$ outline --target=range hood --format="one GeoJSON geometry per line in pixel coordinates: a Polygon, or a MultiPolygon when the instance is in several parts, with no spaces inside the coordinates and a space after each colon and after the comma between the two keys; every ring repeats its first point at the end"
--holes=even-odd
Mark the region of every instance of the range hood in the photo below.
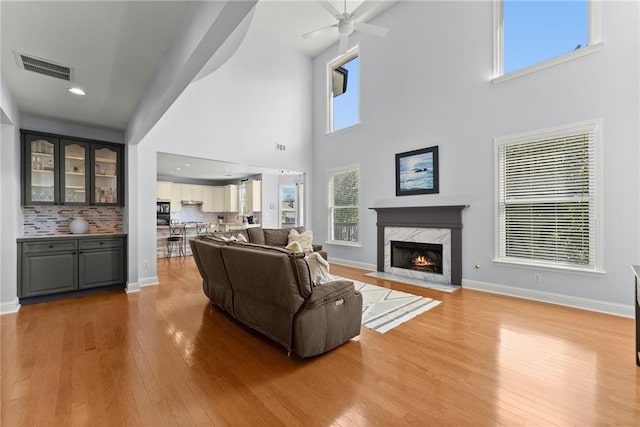
{"type": "Polygon", "coordinates": [[[182,200],[181,203],[183,205],[202,205],[203,203],[202,201],[186,200],[182,200]]]}

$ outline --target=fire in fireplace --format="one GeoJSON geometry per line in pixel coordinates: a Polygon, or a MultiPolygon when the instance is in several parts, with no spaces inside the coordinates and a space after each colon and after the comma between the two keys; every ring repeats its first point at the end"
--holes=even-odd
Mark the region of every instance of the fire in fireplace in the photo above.
{"type": "Polygon", "coordinates": [[[442,263],[443,253],[443,245],[439,244],[423,243],[419,242],[391,241],[391,267],[402,268],[410,270],[418,271],[436,274],[443,274],[443,267],[442,263]]]}

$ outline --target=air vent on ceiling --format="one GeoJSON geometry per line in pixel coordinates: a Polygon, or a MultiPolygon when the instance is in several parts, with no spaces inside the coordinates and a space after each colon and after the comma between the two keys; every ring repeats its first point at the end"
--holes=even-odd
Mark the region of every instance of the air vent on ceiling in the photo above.
{"type": "Polygon", "coordinates": [[[67,81],[71,81],[71,70],[70,68],[45,59],[39,58],[16,52],[16,54],[18,61],[20,67],[26,70],[56,78],[67,81]]]}

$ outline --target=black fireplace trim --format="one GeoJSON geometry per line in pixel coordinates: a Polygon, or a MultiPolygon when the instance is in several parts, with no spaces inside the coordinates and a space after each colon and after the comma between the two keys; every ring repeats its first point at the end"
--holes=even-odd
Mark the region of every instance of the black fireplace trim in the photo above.
{"type": "Polygon", "coordinates": [[[384,227],[435,228],[451,229],[451,284],[461,285],[462,277],[462,210],[469,205],[452,205],[450,206],[425,206],[403,207],[379,207],[369,208],[377,211],[377,270],[384,273],[384,227]]]}

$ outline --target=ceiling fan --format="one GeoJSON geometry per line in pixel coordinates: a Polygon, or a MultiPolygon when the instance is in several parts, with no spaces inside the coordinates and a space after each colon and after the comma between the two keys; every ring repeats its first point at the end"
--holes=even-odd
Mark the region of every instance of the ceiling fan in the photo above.
{"type": "Polygon", "coordinates": [[[315,0],[333,16],[338,20],[338,23],[318,29],[302,35],[303,38],[308,38],[336,27],[340,36],[339,53],[342,54],[348,50],[348,39],[349,35],[356,31],[381,37],[385,37],[388,32],[388,28],[366,23],[361,21],[366,13],[376,6],[376,2],[372,1],[365,1],[358,6],[353,12],[347,14],[346,5],[346,0],[344,0],[344,10],[341,14],[328,0],[315,0]]]}

